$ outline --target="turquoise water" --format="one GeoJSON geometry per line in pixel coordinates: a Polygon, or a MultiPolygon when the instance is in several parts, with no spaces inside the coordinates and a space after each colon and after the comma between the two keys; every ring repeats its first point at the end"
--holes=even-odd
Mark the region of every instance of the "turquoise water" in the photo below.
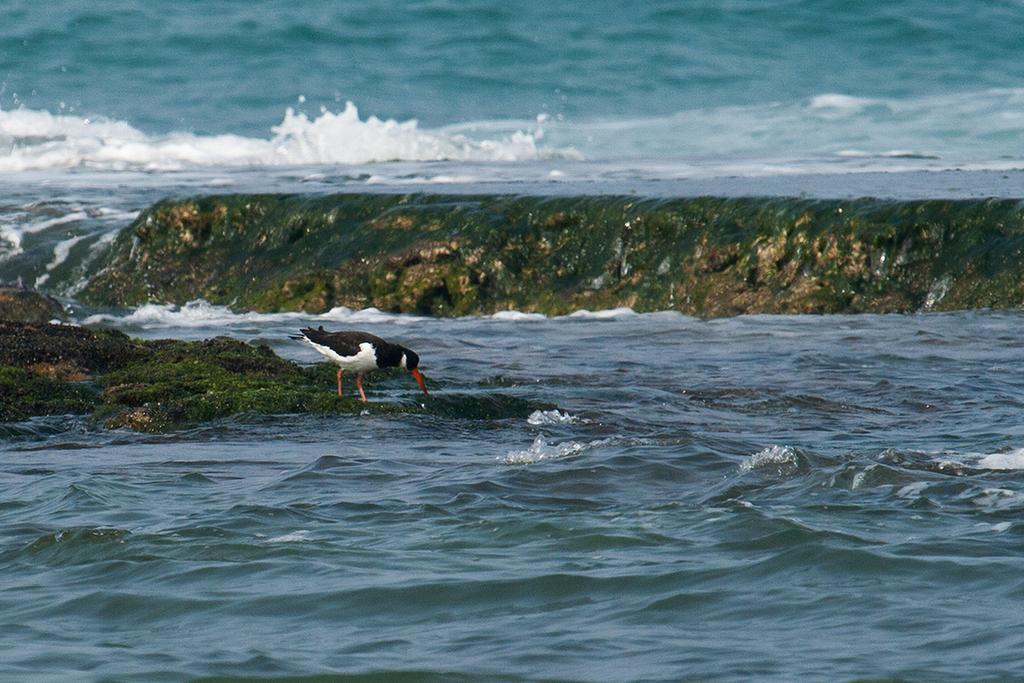
{"type": "Polygon", "coordinates": [[[686,169],[692,164],[728,175],[834,166],[882,168],[1021,165],[1024,95],[1019,59],[1024,8],[1016,1],[867,3],[810,0],[617,3],[599,2],[582,6],[543,2],[279,2],[88,3],[65,1],[49,3],[3,3],[0,58],[0,170],[76,167],[121,168],[442,159],[514,160],[576,158],[619,161],[632,169],[653,157],[686,169]],[[391,120],[390,130],[372,124],[391,120]]]}
{"type": "MultiPolygon", "coordinates": [[[[18,280],[69,298],[76,321],[147,337],[206,338],[220,333],[267,344],[297,362],[320,360],[286,337],[305,324],[364,329],[416,348],[438,401],[448,392],[551,403],[528,417],[244,416],[162,436],[103,430],[77,418],[56,417],[0,426],[0,680],[178,680],[209,677],[351,680],[1024,680],[1021,599],[1024,561],[1021,313],[983,311],[905,316],[753,317],[701,322],[671,313],[594,312],[552,320],[520,314],[441,321],[338,309],[322,316],[232,312],[201,303],[98,312],[72,302],[83,275],[138,212],[163,197],[212,192],[441,192],[917,198],[1024,197],[1024,78],[1020,66],[1021,3],[664,2],[569,5],[547,2],[0,2],[0,281],[18,280]]],[[[366,383],[372,400],[404,399],[416,386],[391,380],[366,383]]]]}

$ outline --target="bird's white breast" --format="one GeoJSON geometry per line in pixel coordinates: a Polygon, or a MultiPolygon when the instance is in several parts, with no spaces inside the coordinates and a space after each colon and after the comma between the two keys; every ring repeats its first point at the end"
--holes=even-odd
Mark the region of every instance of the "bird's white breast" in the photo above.
{"type": "Polygon", "coordinates": [[[350,356],[343,356],[326,346],[318,344],[307,339],[311,346],[343,370],[347,371],[364,372],[378,368],[376,354],[372,344],[364,342],[359,345],[360,350],[357,354],[350,356]]]}

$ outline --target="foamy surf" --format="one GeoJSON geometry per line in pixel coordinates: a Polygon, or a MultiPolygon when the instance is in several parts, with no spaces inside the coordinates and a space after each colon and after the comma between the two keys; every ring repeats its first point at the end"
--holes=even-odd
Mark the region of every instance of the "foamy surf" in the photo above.
{"type": "Polygon", "coordinates": [[[533,426],[553,426],[575,424],[580,422],[580,418],[568,412],[563,412],[557,409],[550,410],[537,410],[530,414],[527,419],[527,423],[533,426]]]}
{"type": "Polygon", "coordinates": [[[978,456],[976,465],[980,468],[994,470],[1015,470],[1024,469],[1024,448],[1019,448],[1006,452],[1002,452],[985,454],[978,456]]]}
{"type": "Polygon", "coordinates": [[[155,136],[146,134],[126,122],[24,109],[0,112],[0,149],[9,150],[0,155],[0,172],[81,168],[104,170],[178,170],[198,167],[360,164],[394,161],[433,161],[504,162],[555,158],[578,159],[582,156],[572,148],[560,149],[539,145],[544,129],[536,122],[519,122],[520,126],[495,132],[495,138],[476,138],[465,133],[423,129],[415,119],[402,122],[370,116],[362,120],[355,105],[349,101],[339,113],[323,108],[315,118],[288,108],[281,123],[271,128],[271,137],[263,139],[232,134],[203,135],[181,132],[155,136]]]}
{"type": "Polygon", "coordinates": [[[519,465],[531,464],[543,461],[566,458],[576,456],[593,447],[606,442],[608,440],[602,440],[584,443],[570,440],[559,444],[550,444],[541,436],[537,436],[528,448],[519,450],[513,450],[497,459],[504,464],[519,465]]]}
{"type": "Polygon", "coordinates": [[[193,300],[181,306],[170,304],[145,304],[125,314],[100,313],[89,315],[80,322],[85,325],[107,325],[154,328],[205,328],[215,326],[226,327],[241,325],[307,324],[308,322],[357,324],[362,323],[415,323],[427,320],[419,316],[387,313],[375,308],[356,310],[345,307],[335,307],[322,314],[298,312],[267,313],[249,312],[235,312],[225,306],[211,304],[203,300],[193,300]]]}
{"type": "Polygon", "coordinates": [[[781,445],[771,445],[752,455],[740,463],[739,468],[740,472],[750,472],[755,471],[778,476],[789,476],[799,472],[807,467],[806,457],[797,449],[789,446],[781,445]]]}
{"type": "MultiPolygon", "coordinates": [[[[229,307],[197,299],[183,305],[167,304],[146,304],[124,313],[108,312],[89,314],[80,321],[84,325],[106,325],[155,328],[192,328],[257,324],[263,326],[298,323],[374,324],[379,323],[418,325],[427,324],[437,319],[410,314],[390,313],[373,307],[358,310],[345,307],[335,307],[323,313],[289,312],[269,313],[232,311],[229,307]]],[[[627,307],[596,311],[582,310],[562,316],[547,317],[541,314],[504,311],[488,316],[470,316],[454,319],[470,322],[487,320],[518,323],[557,320],[632,320],[639,317],[658,319],[687,317],[676,311],[638,313],[627,307]]]]}
{"type": "MultiPolygon", "coordinates": [[[[432,128],[422,128],[416,119],[361,118],[356,105],[349,101],[339,112],[323,108],[314,115],[288,108],[266,138],[235,134],[201,135],[181,131],[158,135],[143,133],[129,122],[27,109],[0,111],[0,172],[71,169],[124,170],[179,170],[209,167],[282,167],[449,161],[474,164],[585,159],[616,164],[615,177],[677,179],[739,175],[753,177],[819,173],[905,172],[927,170],[1006,170],[1020,168],[1024,159],[1011,143],[1024,132],[1020,110],[1024,89],[1008,88],[904,98],[868,98],[839,93],[823,93],[799,100],[687,109],[668,115],[568,119],[543,115],[534,119],[469,121],[432,128]]],[[[453,169],[412,177],[370,172],[365,182],[370,185],[436,184],[447,185],[480,181],[480,174],[453,169]]],[[[578,178],[580,169],[543,169],[539,176],[548,182],[591,180],[605,169],[598,167],[578,178]]]]}

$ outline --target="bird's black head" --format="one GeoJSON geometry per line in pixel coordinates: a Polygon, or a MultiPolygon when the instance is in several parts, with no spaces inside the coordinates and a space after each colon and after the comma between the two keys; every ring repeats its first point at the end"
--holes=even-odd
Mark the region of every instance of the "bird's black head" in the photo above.
{"type": "Polygon", "coordinates": [[[411,371],[418,368],[419,360],[419,356],[413,351],[409,349],[402,349],[405,357],[405,368],[411,371]]]}
{"type": "Polygon", "coordinates": [[[403,348],[403,354],[402,358],[404,367],[409,371],[425,395],[429,395],[423,376],[418,369],[419,361],[419,355],[409,349],[403,348]]]}

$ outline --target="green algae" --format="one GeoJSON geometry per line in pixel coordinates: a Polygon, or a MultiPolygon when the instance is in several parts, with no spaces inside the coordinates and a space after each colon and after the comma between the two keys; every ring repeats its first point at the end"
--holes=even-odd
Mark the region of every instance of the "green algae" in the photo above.
{"type": "Polygon", "coordinates": [[[0,365],[0,422],[9,422],[23,420],[33,416],[69,414],[85,414],[90,413],[96,399],[96,390],[90,384],[64,381],[34,373],[29,370],[8,365],[0,365]]]}
{"type": "MultiPolygon", "coordinates": [[[[137,428],[151,422],[159,430],[176,423],[198,423],[221,417],[242,413],[284,414],[289,413],[359,413],[368,406],[354,398],[339,399],[334,392],[333,372],[327,382],[317,382],[315,374],[276,356],[267,346],[252,346],[224,337],[200,342],[164,341],[153,343],[152,356],[131,363],[103,376],[101,399],[114,411],[105,421],[108,426],[126,426],[137,428]]],[[[397,412],[393,405],[379,406],[375,404],[371,410],[397,412]]]]}
{"type": "Polygon", "coordinates": [[[0,320],[0,364],[27,368],[39,374],[66,379],[83,379],[90,373],[103,371],[144,354],[146,349],[143,343],[132,339],[120,332],[109,330],[92,330],[72,325],[34,324],[0,320]]]}
{"type": "Polygon", "coordinates": [[[340,398],[335,393],[334,371],[305,368],[276,356],[266,345],[253,346],[234,339],[218,337],[198,342],[163,340],[146,343],[148,354],[102,376],[100,383],[106,426],[149,430],[163,430],[179,424],[193,424],[242,413],[285,414],[297,413],[336,414],[358,414],[364,411],[393,413],[417,411],[419,405],[364,403],[353,396],[340,398]]]}
{"type": "MultiPolygon", "coordinates": [[[[493,393],[451,393],[422,398],[412,386],[407,399],[362,402],[353,391],[342,398],[336,395],[336,368],[326,363],[304,367],[275,355],[266,345],[253,345],[225,337],[189,342],[177,340],[135,340],[117,332],[62,325],[40,325],[0,322],[0,422],[20,421],[37,415],[82,414],[103,427],[162,432],[240,414],[422,414],[445,418],[485,420],[525,417],[535,410],[551,409],[549,404],[493,393]]],[[[369,394],[410,383],[407,372],[396,370],[381,373],[363,384],[369,394]]]]}
{"type": "Polygon", "coordinates": [[[485,314],[511,309],[555,315],[580,310],[628,306],[638,311],[673,310],[704,317],[752,313],[885,312],[1019,306],[1024,299],[1024,210],[1018,200],[909,201],[736,198],[641,199],[621,197],[536,197],[348,194],[322,197],[279,195],[230,195],[158,202],[117,238],[102,269],[79,294],[84,302],[102,304],[184,303],[198,297],[239,310],[321,312],[335,306],[446,316],[485,314]]]}

